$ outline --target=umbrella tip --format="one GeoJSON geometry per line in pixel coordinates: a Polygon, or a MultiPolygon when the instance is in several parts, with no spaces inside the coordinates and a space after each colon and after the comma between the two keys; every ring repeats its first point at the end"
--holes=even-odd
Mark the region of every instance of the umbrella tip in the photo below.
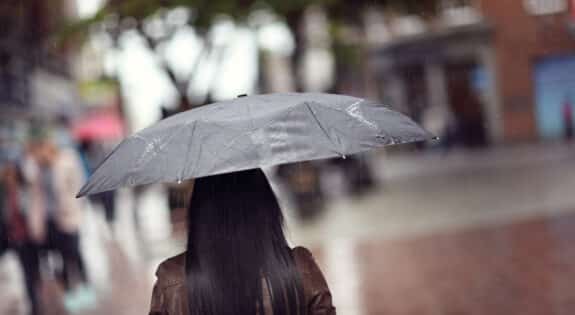
{"type": "Polygon", "coordinates": [[[86,194],[86,187],[82,187],[78,193],[76,194],[75,198],[81,198],[85,196],[86,194]]]}
{"type": "Polygon", "coordinates": [[[246,94],[241,94],[236,97],[238,98],[245,97],[248,95],[246,94]]]}

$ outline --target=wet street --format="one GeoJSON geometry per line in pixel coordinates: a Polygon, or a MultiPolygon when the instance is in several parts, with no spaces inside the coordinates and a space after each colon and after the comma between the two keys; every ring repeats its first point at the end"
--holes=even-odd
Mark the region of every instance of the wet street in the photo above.
{"type": "MultiPolygon", "coordinates": [[[[370,156],[381,183],[377,189],[360,198],[347,198],[338,193],[337,176],[330,176],[332,200],[326,212],[312,222],[301,224],[288,208],[288,235],[294,244],[308,245],[322,267],[333,293],[338,314],[351,315],[384,314],[400,315],[473,314],[572,314],[575,304],[575,238],[575,150],[563,146],[551,144],[544,146],[525,146],[489,151],[468,151],[402,156],[370,156]]],[[[151,187],[147,196],[136,204],[128,191],[120,192],[118,222],[113,232],[107,229],[102,215],[95,209],[89,210],[83,237],[83,250],[88,262],[89,275],[98,296],[98,306],[80,314],[146,314],[157,263],[183,249],[181,233],[171,233],[170,219],[165,208],[161,188],[151,187]],[[137,225],[134,219],[133,208],[138,208],[137,225]]],[[[42,289],[47,314],[67,314],[59,301],[61,293],[56,282],[48,277],[42,289]]]]}

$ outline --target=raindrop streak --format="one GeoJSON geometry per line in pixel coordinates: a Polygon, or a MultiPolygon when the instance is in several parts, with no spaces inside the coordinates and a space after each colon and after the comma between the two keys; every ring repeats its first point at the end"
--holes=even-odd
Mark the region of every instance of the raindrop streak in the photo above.
{"type": "Polygon", "coordinates": [[[182,182],[181,178],[180,180],[179,178],[177,181],[177,184],[181,184],[182,182]]]}
{"type": "Polygon", "coordinates": [[[341,155],[342,160],[343,159],[346,159],[346,155],[341,155]]]}

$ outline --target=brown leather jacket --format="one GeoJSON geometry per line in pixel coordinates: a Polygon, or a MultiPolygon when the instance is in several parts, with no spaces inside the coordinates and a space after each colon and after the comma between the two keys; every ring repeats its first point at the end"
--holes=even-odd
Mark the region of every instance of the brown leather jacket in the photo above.
{"type": "MultiPolygon", "coordinates": [[[[167,260],[160,264],[156,273],[157,281],[154,287],[153,292],[150,315],[187,315],[187,295],[185,285],[185,255],[181,254],[167,260]]],[[[303,247],[296,247],[292,251],[296,264],[302,275],[305,299],[309,315],[335,315],[336,312],[332,302],[331,294],[323,275],[314,260],[309,250],[303,247]]],[[[272,313],[269,303],[269,296],[264,296],[264,307],[266,315],[271,315],[272,313]]]]}

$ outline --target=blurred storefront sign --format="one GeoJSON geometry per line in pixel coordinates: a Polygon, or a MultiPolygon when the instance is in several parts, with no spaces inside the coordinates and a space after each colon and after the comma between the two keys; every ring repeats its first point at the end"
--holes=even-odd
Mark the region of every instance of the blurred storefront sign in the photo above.
{"type": "Polygon", "coordinates": [[[448,129],[458,128],[459,144],[474,146],[484,144],[487,137],[490,142],[498,142],[500,138],[500,119],[496,105],[494,82],[491,78],[495,70],[491,52],[493,28],[486,23],[476,23],[469,25],[453,27],[430,33],[398,39],[386,45],[378,51],[379,76],[382,86],[382,94],[394,99],[389,100],[394,107],[408,113],[425,127],[441,135],[448,129]]]}
{"type": "Polygon", "coordinates": [[[480,13],[473,7],[469,5],[465,6],[455,7],[450,7],[446,8],[441,12],[441,16],[443,23],[447,26],[451,26],[468,25],[480,22],[482,18],[480,13]]]}
{"type": "Polygon", "coordinates": [[[525,9],[529,14],[536,15],[541,15],[554,14],[561,13],[566,11],[568,7],[568,0],[524,0],[524,5],[525,9]]]}
{"type": "Polygon", "coordinates": [[[80,119],[73,125],[72,130],[73,137],[77,140],[106,141],[111,140],[120,140],[124,135],[125,129],[123,121],[120,115],[116,110],[110,109],[106,110],[100,110],[90,114],[80,119]]]}
{"type": "Polygon", "coordinates": [[[421,34],[423,33],[428,29],[423,20],[423,19],[418,16],[414,15],[407,15],[399,17],[392,22],[392,29],[394,33],[400,36],[407,36],[421,34]]]}

